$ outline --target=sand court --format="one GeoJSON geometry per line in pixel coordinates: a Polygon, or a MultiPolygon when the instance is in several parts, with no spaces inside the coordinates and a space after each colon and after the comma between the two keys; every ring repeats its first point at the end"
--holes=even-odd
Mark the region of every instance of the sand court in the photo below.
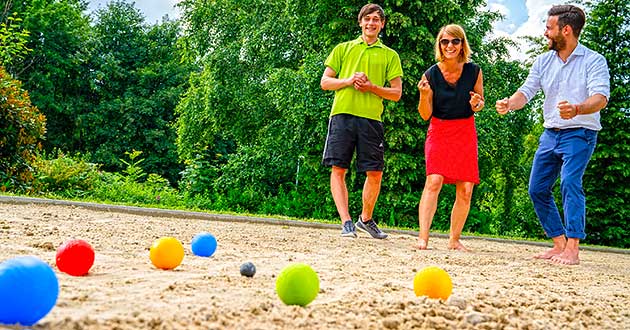
{"type": "Polygon", "coordinates": [[[33,329],[303,329],[623,329],[630,323],[630,254],[587,250],[581,252],[581,264],[577,266],[558,266],[531,257],[547,248],[542,246],[468,238],[464,243],[476,252],[470,253],[447,250],[445,238],[431,238],[432,250],[420,251],[413,249],[414,236],[393,232],[387,240],[373,240],[360,233],[357,239],[341,238],[339,228],[292,226],[278,220],[275,224],[243,221],[243,216],[232,222],[197,219],[189,214],[160,216],[93,209],[79,206],[38,203],[0,202],[0,262],[19,255],[34,255],[49,263],[58,275],[60,291],[56,306],[33,329]],[[308,307],[285,306],[275,293],[275,280],[282,268],[293,262],[307,263],[319,274],[320,293],[308,307]],[[59,272],[54,263],[56,250],[64,241],[75,238],[85,239],[96,251],[95,262],[88,276],[75,277],[59,272]],[[454,291],[447,301],[415,297],[413,289],[413,278],[417,271],[432,264],[447,270],[452,279],[454,291]],[[149,248],[155,239],[170,235],[179,239],[185,247],[185,259],[176,269],[168,271],[156,269],[149,260],[149,248]],[[192,255],[190,242],[198,232],[210,232],[217,238],[217,250],[210,259],[192,255]],[[253,278],[240,276],[239,266],[248,260],[255,264],[257,272],[253,278]]]}

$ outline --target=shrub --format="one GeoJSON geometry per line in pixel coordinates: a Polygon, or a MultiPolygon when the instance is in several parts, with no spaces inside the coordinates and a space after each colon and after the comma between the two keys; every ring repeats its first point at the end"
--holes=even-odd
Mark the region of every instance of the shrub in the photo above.
{"type": "Polygon", "coordinates": [[[89,156],[83,156],[79,155],[69,156],[57,150],[57,156],[49,159],[45,156],[40,157],[33,163],[36,173],[36,185],[39,190],[49,193],[58,194],[65,197],[82,197],[88,195],[99,181],[99,165],[88,162],[89,156]]]}
{"type": "Polygon", "coordinates": [[[23,90],[19,81],[15,80],[6,72],[4,68],[0,66],[0,191],[12,190],[21,191],[33,191],[32,185],[34,180],[33,170],[31,166],[41,148],[41,141],[44,137],[45,131],[46,118],[36,107],[32,105],[27,91],[23,90]]]}

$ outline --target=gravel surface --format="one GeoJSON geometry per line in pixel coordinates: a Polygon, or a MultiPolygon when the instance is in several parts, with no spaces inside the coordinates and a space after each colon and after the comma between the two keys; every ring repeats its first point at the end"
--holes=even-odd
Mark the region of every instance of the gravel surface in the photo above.
{"type": "Polygon", "coordinates": [[[630,316],[630,254],[588,250],[581,253],[581,264],[577,266],[561,266],[530,258],[547,247],[468,238],[464,243],[475,251],[471,253],[446,251],[446,240],[441,237],[431,238],[432,251],[414,251],[415,236],[393,233],[385,240],[373,240],[362,234],[356,239],[340,238],[340,228],[290,226],[279,220],[276,224],[239,221],[231,222],[199,219],[175,212],[168,217],[125,213],[119,210],[101,211],[79,206],[3,202],[0,206],[0,262],[21,255],[34,255],[49,263],[57,273],[61,292],[53,310],[31,329],[266,329],[620,329],[628,329],[630,316]],[[320,277],[320,293],[308,307],[285,306],[275,294],[275,280],[281,269],[293,262],[303,262],[312,266],[320,277]],[[95,263],[88,276],[73,277],[58,271],[54,262],[56,250],[64,241],[75,238],[87,240],[97,253],[95,263]],[[447,301],[415,297],[413,290],[413,278],[416,272],[429,265],[438,265],[449,273],[453,282],[453,293],[447,301]],[[181,265],[172,271],[157,270],[149,260],[149,248],[154,240],[165,236],[177,237],[184,245],[186,254],[181,265]],[[196,257],[190,251],[191,239],[199,232],[210,232],[218,239],[217,252],[210,258],[196,257]],[[256,266],[256,275],[251,278],[240,275],[240,266],[249,260],[256,266]]]}

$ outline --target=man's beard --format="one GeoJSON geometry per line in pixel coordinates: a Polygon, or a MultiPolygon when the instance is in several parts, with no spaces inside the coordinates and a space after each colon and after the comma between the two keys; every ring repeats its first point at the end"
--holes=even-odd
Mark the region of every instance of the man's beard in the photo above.
{"type": "Polygon", "coordinates": [[[548,45],[549,50],[553,50],[558,51],[562,50],[566,48],[566,40],[563,36],[559,36],[555,38],[550,38],[550,42],[549,47],[548,45]]]}

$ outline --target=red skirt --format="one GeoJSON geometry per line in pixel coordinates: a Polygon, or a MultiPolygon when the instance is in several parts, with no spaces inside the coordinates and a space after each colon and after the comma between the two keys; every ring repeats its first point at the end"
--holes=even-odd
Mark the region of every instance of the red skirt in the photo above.
{"type": "Polygon", "coordinates": [[[458,181],[479,183],[478,154],[478,143],[476,130],[474,116],[464,119],[444,120],[433,117],[431,119],[425,143],[425,150],[426,172],[427,176],[431,174],[438,174],[444,177],[444,184],[453,184],[458,181]]]}

